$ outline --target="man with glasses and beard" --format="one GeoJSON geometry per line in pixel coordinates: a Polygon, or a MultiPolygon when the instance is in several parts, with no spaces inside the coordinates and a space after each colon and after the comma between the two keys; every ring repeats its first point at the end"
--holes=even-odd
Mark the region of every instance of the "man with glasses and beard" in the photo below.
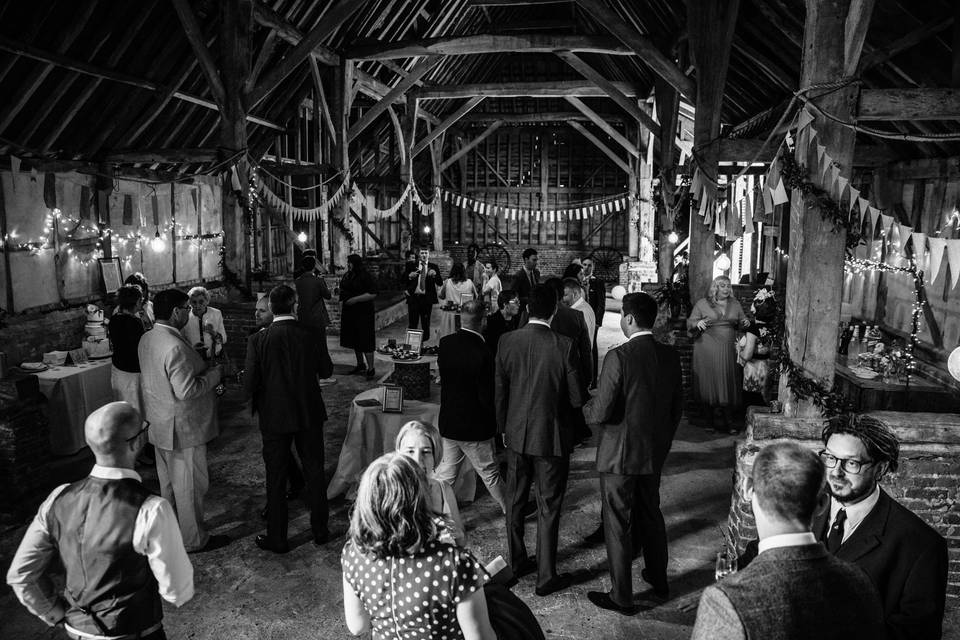
{"type": "Polygon", "coordinates": [[[948,563],[947,545],[943,537],[916,515],[893,499],[878,486],[886,474],[898,470],[899,444],[897,438],[879,418],[869,415],[850,415],[832,419],[821,434],[825,447],[819,454],[825,466],[831,499],[830,508],[815,519],[813,531],[837,557],[857,564],[873,581],[881,595],[888,640],[931,640],[941,638],[948,563]]]}

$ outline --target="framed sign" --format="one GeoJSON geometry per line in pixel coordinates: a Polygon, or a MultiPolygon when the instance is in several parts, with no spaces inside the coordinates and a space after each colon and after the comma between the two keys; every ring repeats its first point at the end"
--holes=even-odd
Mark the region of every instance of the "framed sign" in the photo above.
{"type": "Polygon", "coordinates": [[[382,410],[386,413],[402,413],[403,409],[403,387],[396,385],[386,385],[383,387],[382,410]]]}
{"type": "Polygon", "coordinates": [[[406,333],[405,343],[410,345],[410,350],[420,355],[422,346],[423,334],[423,330],[408,329],[406,333]]]}
{"type": "Polygon", "coordinates": [[[101,275],[106,294],[111,294],[116,292],[123,284],[121,266],[119,257],[113,258],[102,258],[98,259],[101,270],[101,275]]]}
{"type": "Polygon", "coordinates": [[[69,351],[69,356],[73,364],[76,365],[84,364],[88,362],[88,355],[85,349],[81,347],[80,349],[74,349],[69,351]]]}

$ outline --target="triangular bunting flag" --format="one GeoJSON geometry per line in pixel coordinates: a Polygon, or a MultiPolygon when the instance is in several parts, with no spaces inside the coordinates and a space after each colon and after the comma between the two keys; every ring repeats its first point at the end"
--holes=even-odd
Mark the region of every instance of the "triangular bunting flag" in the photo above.
{"type": "Polygon", "coordinates": [[[911,235],[911,243],[913,251],[913,258],[915,267],[919,270],[923,270],[926,254],[926,243],[927,239],[926,234],[917,232],[916,232],[911,235]]]}
{"type": "Polygon", "coordinates": [[[771,193],[769,189],[765,186],[762,190],[762,196],[764,211],[765,215],[770,215],[774,213],[774,207],[773,198],[771,193]]]}
{"type": "Polygon", "coordinates": [[[890,235],[890,228],[894,222],[894,218],[890,216],[880,213],[876,208],[870,207],[872,218],[875,210],[879,214],[881,229],[881,233],[885,235],[890,235]]]}
{"type": "Polygon", "coordinates": [[[926,282],[932,283],[936,280],[939,273],[947,242],[947,239],[930,237],[928,238],[929,248],[928,258],[929,262],[925,277],[926,282]]]}
{"type": "Polygon", "coordinates": [[[857,201],[862,214],[868,211],[869,207],[869,201],[863,198],[858,197],[857,201]]]}
{"type": "Polygon", "coordinates": [[[899,236],[899,247],[901,255],[906,256],[906,248],[907,242],[913,232],[913,228],[908,226],[897,223],[896,225],[899,236]]]}
{"type": "Polygon", "coordinates": [[[946,255],[950,266],[951,280],[951,289],[954,289],[960,279],[960,240],[950,239],[946,241],[946,255]]]}
{"type": "MultiPolygon", "coordinates": [[[[848,211],[851,211],[856,203],[858,202],[859,198],[860,191],[851,185],[849,187],[850,195],[850,199],[848,205],[848,211]]],[[[866,210],[861,208],[861,214],[865,214],[866,210]]]]}
{"type": "Polygon", "coordinates": [[[808,127],[815,119],[813,115],[805,108],[800,111],[798,116],[797,125],[797,130],[802,130],[808,127]]]}
{"type": "MultiPolygon", "coordinates": [[[[881,217],[880,211],[877,209],[872,207],[868,207],[868,211],[870,216],[870,232],[867,237],[872,240],[875,236],[877,231],[877,227],[881,217]]],[[[881,227],[881,232],[885,233],[885,227],[881,227]]]]}
{"type": "Polygon", "coordinates": [[[789,200],[787,193],[782,180],[777,183],[775,190],[772,195],[774,205],[781,205],[787,203],[789,200]]]}

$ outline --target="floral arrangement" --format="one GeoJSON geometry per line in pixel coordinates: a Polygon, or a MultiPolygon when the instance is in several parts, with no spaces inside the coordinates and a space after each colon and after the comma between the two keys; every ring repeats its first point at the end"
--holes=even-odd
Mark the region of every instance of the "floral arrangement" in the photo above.
{"type": "Polygon", "coordinates": [[[873,351],[858,354],[858,363],[879,373],[886,378],[899,378],[904,377],[909,373],[910,359],[903,348],[890,348],[882,343],[877,343],[873,351]]]}

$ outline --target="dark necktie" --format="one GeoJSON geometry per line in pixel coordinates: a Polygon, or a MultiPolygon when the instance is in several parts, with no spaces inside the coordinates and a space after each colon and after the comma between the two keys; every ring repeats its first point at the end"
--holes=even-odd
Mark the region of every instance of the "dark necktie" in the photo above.
{"type": "Polygon", "coordinates": [[[844,509],[840,509],[837,514],[826,538],[826,547],[829,552],[834,553],[839,549],[843,541],[844,525],[846,518],[846,514],[844,509]]]}
{"type": "Polygon", "coordinates": [[[427,265],[422,263],[420,270],[419,283],[419,288],[422,293],[426,293],[426,281],[427,265]]]}

